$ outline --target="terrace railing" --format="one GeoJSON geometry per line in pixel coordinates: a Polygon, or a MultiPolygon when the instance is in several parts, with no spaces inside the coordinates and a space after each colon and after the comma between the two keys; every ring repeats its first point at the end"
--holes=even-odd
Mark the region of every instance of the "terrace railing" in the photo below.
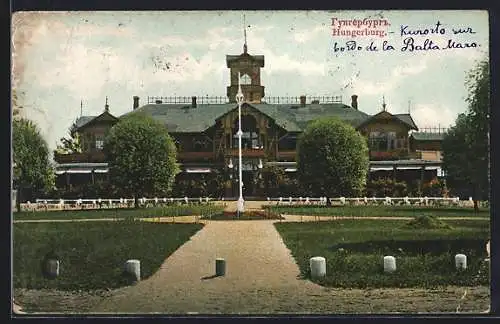
{"type": "MultiPolygon", "coordinates": [[[[459,197],[446,198],[442,197],[356,197],[352,198],[344,197],[329,198],[332,205],[341,206],[383,205],[390,206],[404,205],[427,206],[452,206],[473,207],[473,202],[471,198],[467,200],[460,200],[459,197]]],[[[130,198],[110,199],[97,198],[93,199],[37,199],[35,203],[28,202],[21,204],[21,211],[55,210],[105,209],[108,208],[130,208],[134,207],[134,199],[130,198]]],[[[177,204],[209,204],[219,200],[218,198],[202,197],[187,197],[175,198],[172,197],[168,198],[139,198],[140,205],[148,207],[177,204]]],[[[268,197],[262,204],[271,205],[297,206],[304,205],[326,205],[327,201],[327,197],[268,197]]],[[[220,200],[224,201],[224,197],[220,200]]]]}
{"type": "MultiPolygon", "coordinates": [[[[135,202],[133,198],[106,199],[100,198],[94,198],[92,199],[37,199],[35,203],[28,202],[21,204],[21,211],[55,210],[70,210],[93,209],[126,208],[133,208],[135,202]]],[[[139,198],[139,204],[146,207],[150,207],[175,204],[191,204],[195,203],[202,204],[208,204],[214,201],[214,198],[206,197],[191,198],[187,197],[181,198],[139,198]]]]}
{"type": "MultiPolygon", "coordinates": [[[[147,104],[192,104],[192,96],[147,96],[147,104]]],[[[276,104],[301,104],[301,96],[266,96],[261,99],[261,103],[276,104]]],[[[334,96],[306,96],[306,104],[323,104],[342,103],[342,96],[338,95],[334,96]]],[[[196,104],[226,104],[230,102],[228,96],[196,96],[196,104]]]]}
{"type": "MultiPolygon", "coordinates": [[[[394,206],[399,205],[422,205],[427,206],[438,205],[473,206],[473,202],[472,199],[464,201],[460,201],[459,197],[448,198],[442,197],[356,197],[352,198],[342,197],[338,197],[330,199],[331,204],[339,206],[346,205],[390,205],[394,206]]],[[[268,197],[267,201],[276,205],[327,205],[327,197],[316,197],[312,198],[308,197],[268,197]]]]}

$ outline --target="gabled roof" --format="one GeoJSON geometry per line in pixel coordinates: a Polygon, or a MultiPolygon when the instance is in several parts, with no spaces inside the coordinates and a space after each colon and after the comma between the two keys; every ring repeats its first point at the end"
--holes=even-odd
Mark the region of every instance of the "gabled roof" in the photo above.
{"type": "Polygon", "coordinates": [[[410,114],[392,114],[387,111],[382,111],[366,119],[361,123],[357,126],[358,128],[363,126],[374,120],[376,120],[380,117],[384,115],[386,115],[399,121],[406,125],[411,129],[418,130],[418,129],[412,118],[410,114]]]}
{"type": "Polygon", "coordinates": [[[238,106],[231,102],[230,104],[198,104],[196,108],[192,108],[190,104],[148,104],[123,115],[123,116],[142,112],[160,122],[164,124],[169,132],[183,132],[187,133],[192,132],[201,132],[207,129],[214,124],[216,119],[220,116],[233,109],[238,106]]]}
{"type": "MultiPolygon", "coordinates": [[[[237,104],[233,103],[227,104],[198,104],[196,108],[186,104],[147,104],[124,115],[142,112],[150,116],[164,124],[169,132],[201,132],[211,127],[215,122],[219,118],[232,110],[237,109],[237,104]]],[[[309,104],[304,107],[298,107],[297,105],[283,104],[247,104],[273,119],[277,125],[290,132],[298,132],[303,131],[309,122],[320,117],[336,117],[349,123],[355,127],[369,117],[369,115],[343,104],[335,103],[330,104],[309,104]]]]}
{"type": "Polygon", "coordinates": [[[418,128],[415,123],[410,114],[409,113],[407,114],[394,114],[394,116],[398,118],[405,123],[410,126],[411,129],[418,130],[418,128]]]}
{"type": "Polygon", "coordinates": [[[75,126],[77,130],[78,129],[85,125],[96,117],[97,116],[79,116],[75,122],[75,126]]]}
{"type": "Polygon", "coordinates": [[[421,141],[442,141],[444,138],[445,133],[437,133],[419,132],[414,132],[409,136],[412,137],[416,140],[421,141]]]}
{"type": "Polygon", "coordinates": [[[80,130],[94,122],[95,122],[108,119],[113,121],[118,120],[118,118],[114,116],[107,111],[104,111],[103,113],[97,116],[83,116],[79,117],[75,123],[76,127],[76,130],[80,130]]]}

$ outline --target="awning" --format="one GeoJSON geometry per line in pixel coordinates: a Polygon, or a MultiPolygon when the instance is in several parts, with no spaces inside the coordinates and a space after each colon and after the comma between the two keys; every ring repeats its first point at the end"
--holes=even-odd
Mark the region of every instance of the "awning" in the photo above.
{"type": "Polygon", "coordinates": [[[407,166],[402,167],[398,166],[397,169],[400,170],[420,170],[423,168],[418,166],[413,166],[405,167],[407,166]]]}
{"type": "Polygon", "coordinates": [[[93,171],[92,170],[86,169],[70,169],[65,171],[67,172],[65,173],[74,174],[89,174],[93,171]]]}
{"type": "Polygon", "coordinates": [[[187,173],[209,173],[213,171],[209,168],[188,168],[184,171],[187,173]]]}
{"type": "Polygon", "coordinates": [[[295,168],[287,168],[283,170],[286,172],[295,172],[298,170],[295,168]]]}
{"type": "Polygon", "coordinates": [[[393,170],[393,167],[370,167],[370,171],[389,171],[393,170]]]}

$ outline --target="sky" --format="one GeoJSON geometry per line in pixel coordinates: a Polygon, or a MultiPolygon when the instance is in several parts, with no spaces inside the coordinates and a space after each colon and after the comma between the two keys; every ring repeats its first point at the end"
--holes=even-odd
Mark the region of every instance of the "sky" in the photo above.
{"type": "Polygon", "coordinates": [[[245,25],[249,55],[265,55],[265,65],[261,72],[261,82],[265,87],[266,96],[332,96],[341,95],[345,104],[350,104],[352,94],[358,95],[358,109],[369,114],[381,112],[383,99],[390,113],[411,113],[418,127],[448,127],[453,124],[458,114],[467,110],[465,77],[480,59],[488,59],[489,31],[487,11],[448,11],[186,11],[32,12],[15,12],[12,19],[12,87],[18,94],[23,116],[37,123],[50,148],[55,148],[61,137],[66,136],[73,121],[81,115],[97,115],[103,112],[107,95],[111,114],[119,116],[132,110],[133,96],[140,96],[140,105],[146,104],[147,96],[226,96],[226,88],[229,84],[229,71],[225,61],[226,55],[240,55],[243,50],[245,25]]]}

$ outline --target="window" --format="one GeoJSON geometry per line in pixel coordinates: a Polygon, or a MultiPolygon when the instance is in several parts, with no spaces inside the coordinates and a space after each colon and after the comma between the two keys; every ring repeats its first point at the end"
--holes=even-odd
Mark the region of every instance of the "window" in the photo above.
{"type": "Polygon", "coordinates": [[[369,138],[369,149],[373,151],[384,151],[388,149],[388,145],[389,145],[388,141],[388,137],[386,133],[380,132],[371,132],[369,138]]]}
{"type": "Polygon", "coordinates": [[[387,135],[388,141],[388,145],[387,149],[390,150],[395,149],[396,147],[396,133],[394,132],[388,132],[387,135]]]}
{"type": "Polygon", "coordinates": [[[241,83],[243,85],[249,85],[251,84],[251,80],[250,76],[247,75],[249,74],[244,74],[241,78],[240,84],[241,83]]]}
{"type": "Polygon", "coordinates": [[[95,149],[100,150],[102,150],[104,145],[104,137],[101,135],[96,135],[95,138],[95,149]]]}
{"type": "Polygon", "coordinates": [[[97,139],[95,145],[96,143],[96,149],[101,150],[102,150],[104,145],[104,141],[101,139],[97,139]]]}

